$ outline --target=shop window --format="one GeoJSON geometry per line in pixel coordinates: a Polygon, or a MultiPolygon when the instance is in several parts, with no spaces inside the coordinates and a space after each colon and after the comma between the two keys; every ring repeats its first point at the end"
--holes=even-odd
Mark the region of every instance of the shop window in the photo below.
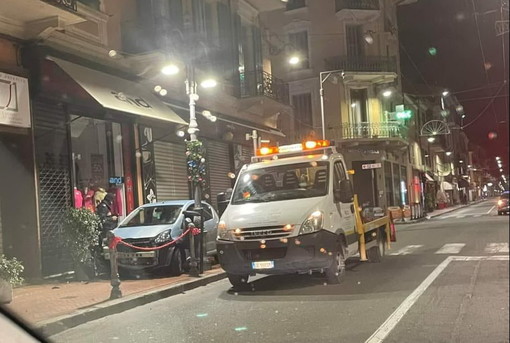
{"type": "Polygon", "coordinates": [[[85,117],[71,115],[71,121],[70,128],[73,166],[72,167],[72,185],[74,189],[74,206],[78,208],[86,208],[94,212],[97,205],[110,193],[114,196],[111,213],[121,219],[126,216],[123,157],[121,124],[85,117]]]}

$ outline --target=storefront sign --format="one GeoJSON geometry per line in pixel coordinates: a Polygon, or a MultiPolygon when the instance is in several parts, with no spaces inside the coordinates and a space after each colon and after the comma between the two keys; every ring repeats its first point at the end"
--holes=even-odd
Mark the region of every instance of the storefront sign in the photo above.
{"type": "Polygon", "coordinates": [[[0,124],[3,125],[13,126],[27,128],[31,127],[31,121],[29,99],[28,80],[25,78],[0,72],[0,124]]]}
{"type": "Polygon", "coordinates": [[[120,176],[114,176],[109,178],[109,184],[118,185],[122,185],[124,182],[124,178],[120,176]]]}
{"type": "Polygon", "coordinates": [[[363,170],[370,169],[375,169],[383,167],[381,163],[373,163],[371,164],[362,164],[362,168],[363,170]]]}

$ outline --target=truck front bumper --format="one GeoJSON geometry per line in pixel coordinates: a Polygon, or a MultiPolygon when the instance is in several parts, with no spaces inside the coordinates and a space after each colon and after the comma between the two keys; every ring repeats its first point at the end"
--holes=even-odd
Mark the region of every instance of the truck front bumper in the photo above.
{"type": "Polygon", "coordinates": [[[338,251],[339,243],[338,236],[328,231],[322,230],[315,233],[281,239],[267,240],[263,243],[260,241],[231,241],[217,240],[217,248],[219,261],[222,268],[228,273],[237,275],[272,274],[279,274],[302,273],[330,267],[335,255],[338,251]],[[251,262],[260,262],[262,261],[273,261],[274,267],[265,269],[255,269],[251,262]]]}

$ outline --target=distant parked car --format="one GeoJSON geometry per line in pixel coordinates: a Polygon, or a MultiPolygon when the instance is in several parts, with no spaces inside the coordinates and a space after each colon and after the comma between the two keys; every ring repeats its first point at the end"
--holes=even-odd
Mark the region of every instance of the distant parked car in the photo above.
{"type": "MultiPolygon", "coordinates": [[[[113,232],[124,241],[133,245],[141,247],[157,247],[177,238],[183,233],[185,217],[184,211],[194,210],[194,202],[190,200],[176,200],[147,204],[139,207],[126,217],[113,232]]],[[[157,271],[167,271],[173,275],[182,275],[187,256],[186,251],[189,245],[187,237],[175,244],[159,250],[151,251],[140,251],[120,244],[116,247],[119,253],[118,263],[120,270],[152,272],[157,271]]],[[[204,252],[209,256],[216,255],[216,240],[219,217],[215,210],[208,204],[203,201],[204,229],[207,233],[204,252]]]]}
{"type": "Polygon", "coordinates": [[[509,198],[510,192],[506,191],[507,192],[502,193],[498,201],[497,206],[498,215],[502,215],[504,213],[508,214],[510,211],[509,202],[509,198]]]}

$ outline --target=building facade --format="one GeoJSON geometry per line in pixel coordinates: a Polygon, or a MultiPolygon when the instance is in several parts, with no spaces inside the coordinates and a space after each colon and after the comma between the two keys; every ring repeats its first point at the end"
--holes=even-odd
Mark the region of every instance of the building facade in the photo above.
{"type": "Polygon", "coordinates": [[[262,139],[278,145],[286,141],[292,109],[289,104],[287,84],[272,75],[268,47],[261,37],[258,13],[283,7],[281,1],[170,1],[102,0],[38,1],[35,7],[33,1],[9,0],[0,20],[1,77],[11,86],[16,82],[20,114],[18,123],[2,114],[0,125],[1,156],[22,172],[14,173],[12,169],[0,169],[7,185],[0,187],[1,248],[7,255],[19,257],[25,264],[27,278],[38,278],[70,271],[73,267],[68,254],[61,246],[61,224],[67,208],[86,207],[93,211],[96,204],[108,191],[116,195],[115,211],[120,220],[140,204],[160,200],[190,198],[184,142],[189,119],[189,102],[185,80],[191,77],[185,73],[188,60],[193,59],[195,80],[215,77],[218,86],[213,89],[198,89],[197,110],[199,137],[205,144],[208,174],[204,198],[216,206],[216,194],[232,186],[233,179],[227,175],[235,172],[252,157],[254,146],[251,136],[257,136],[256,147],[262,139]],[[162,75],[161,70],[169,61],[182,67],[177,75],[162,75]],[[183,42],[197,43],[189,55],[174,52],[187,45],[183,42]],[[25,205],[23,218],[14,214],[20,203],[25,205]],[[201,114],[205,111],[212,113],[217,121],[211,122],[201,114]]]}

